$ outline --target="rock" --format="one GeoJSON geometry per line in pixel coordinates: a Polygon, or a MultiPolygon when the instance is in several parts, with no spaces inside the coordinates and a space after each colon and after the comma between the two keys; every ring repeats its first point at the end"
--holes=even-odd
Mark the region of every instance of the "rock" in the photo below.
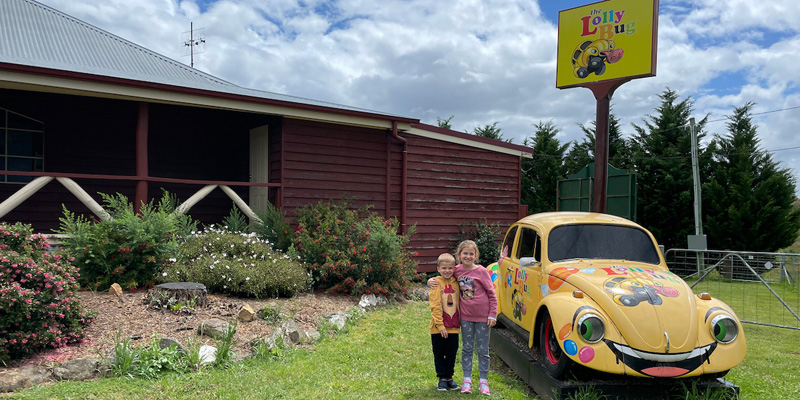
{"type": "Polygon", "coordinates": [[[99,358],[91,357],[86,357],[68,361],[55,368],[53,371],[53,376],[59,380],[72,381],[81,381],[94,378],[98,373],[99,358]]]}
{"type": "Polygon", "coordinates": [[[0,392],[10,392],[17,389],[30,387],[44,383],[50,379],[51,375],[47,368],[39,366],[32,365],[13,370],[11,370],[0,372],[0,392]]]}
{"type": "Polygon", "coordinates": [[[392,303],[393,302],[400,304],[406,304],[408,301],[405,295],[405,294],[396,293],[392,295],[391,295],[389,299],[392,303]]]}
{"type": "Polygon", "coordinates": [[[286,337],[290,343],[295,344],[300,344],[304,342],[306,338],[305,331],[293,320],[288,320],[282,323],[282,328],[286,337]]]}
{"type": "Polygon", "coordinates": [[[200,365],[210,364],[215,362],[216,358],[217,348],[213,346],[207,345],[203,345],[199,350],[199,357],[200,365]]]}
{"type": "Polygon", "coordinates": [[[176,338],[170,337],[164,337],[160,339],[159,343],[159,347],[162,349],[168,348],[174,344],[177,348],[178,352],[181,354],[186,354],[185,350],[181,344],[176,338]]]}
{"type": "Polygon", "coordinates": [[[239,311],[237,316],[240,321],[247,322],[253,321],[255,315],[255,311],[254,310],[250,305],[246,304],[245,304],[239,311]]]}
{"type": "Polygon", "coordinates": [[[321,334],[316,329],[312,329],[308,331],[306,331],[306,335],[310,341],[311,342],[313,343],[319,341],[321,337],[321,334]]]}
{"type": "Polygon", "coordinates": [[[410,290],[406,292],[406,296],[411,300],[428,301],[429,297],[430,289],[425,286],[423,287],[417,287],[410,290]]]}
{"type": "Polygon", "coordinates": [[[121,298],[121,297],[123,293],[121,286],[117,283],[113,283],[109,289],[109,293],[116,295],[116,296],[121,298]]]}
{"type": "Polygon", "coordinates": [[[282,338],[283,334],[283,330],[280,328],[276,328],[271,331],[269,335],[263,337],[255,340],[250,343],[252,348],[254,348],[260,345],[266,345],[270,351],[277,346],[279,338],[282,338]]]}
{"type": "Polygon", "coordinates": [[[375,308],[380,306],[384,306],[388,304],[388,299],[383,295],[367,294],[362,296],[359,302],[358,306],[365,310],[368,309],[375,308]]]}
{"type": "Polygon", "coordinates": [[[203,321],[198,327],[197,330],[198,334],[203,335],[209,336],[215,338],[223,336],[227,333],[229,329],[234,329],[232,325],[225,321],[217,318],[214,318],[203,321]]]}
{"type": "Polygon", "coordinates": [[[336,331],[342,331],[346,327],[347,317],[345,313],[340,311],[340,312],[330,315],[327,319],[330,324],[338,330],[336,331]]]}
{"type": "Polygon", "coordinates": [[[369,308],[377,306],[377,297],[373,294],[362,295],[360,302],[359,300],[358,306],[362,308],[369,308]]]}

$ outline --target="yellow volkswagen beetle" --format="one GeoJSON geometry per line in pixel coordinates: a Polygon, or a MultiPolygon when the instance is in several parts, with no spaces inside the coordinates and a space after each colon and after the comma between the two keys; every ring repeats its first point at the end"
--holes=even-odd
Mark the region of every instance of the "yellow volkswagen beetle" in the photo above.
{"type": "Polygon", "coordinates": [[[555,212],[528,216],[511,225],[505,237],[499,262],[489,266],[497,293],[500,321],[528,338],[528,347],[537,348],[548,372],[558,379],[577,366],[614,374],[662,378],[692,377],[701,375],[722,376],[743,360],[746,352],[745,336],[740,322],[730,307],[706,293],[695,294],[681,278],[669,271],[653,236],[639,225],[623,218],[599,213],[555,212]]]}

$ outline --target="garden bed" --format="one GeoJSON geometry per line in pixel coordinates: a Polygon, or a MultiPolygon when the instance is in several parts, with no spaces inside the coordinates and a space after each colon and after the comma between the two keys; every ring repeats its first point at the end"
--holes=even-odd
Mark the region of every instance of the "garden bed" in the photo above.
{"type": "MultiPolygon", "coordinates": [[[[144,301],[146,291],[124,292],[121,297],[105,292],[82,291],[78,295],[81,303],[86,309],[97,313],[94,322],[87,327],[87,338],[83,343],[56,349],[50,349],[10,364],[0,370],[31,365],[47,366],[89,356],[106,356],[111,352],[117,330],[121,329],[123,336],[131,338],[135,347],[147,344],[155,333],[162,337],[173,337],[185,346],[190,338],[195,343],[213,343],[213,339],[197,335],[196,328],[202,321],[212,318],[218,318],[232,322],[243,305],[248,303],[256,312],[268,305],[278,309],[295,320],[305,331],[314,328],[324,313],[342,311],[358,304],[359,298],[350,296],[329,295],[322,292],[303,293],[291,298],[269,299],[256,299],[238,298],[212,294],[208,295],[209,304],[205,307],[199,307],[174,311],[155,308],[144,301]]],[[[233,351],[239,356],[250,355],[249,341],[269,334],[274,327],[257,316],[252,322],[239,322],[234,339],[233,351]]]]}

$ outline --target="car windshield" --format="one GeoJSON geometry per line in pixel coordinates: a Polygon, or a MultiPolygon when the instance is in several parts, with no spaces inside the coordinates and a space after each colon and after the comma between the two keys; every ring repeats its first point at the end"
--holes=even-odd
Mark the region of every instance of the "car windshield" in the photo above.
{"type": "Polygon", "coordinates": [[[547,256],[551,262],[556,262],[571,259],[620,259],[655,264],[659,264],[658,250],[647,234],[643,231],[634,227],[614,225],[586,224],[577,224],[575,225],[564,225],[554,228],[549,235],[547,256]]]}

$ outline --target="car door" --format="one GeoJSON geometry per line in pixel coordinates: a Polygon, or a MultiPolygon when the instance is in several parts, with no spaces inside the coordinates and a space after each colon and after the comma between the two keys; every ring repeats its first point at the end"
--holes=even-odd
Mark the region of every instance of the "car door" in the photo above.
{"type": "Polygon", "coordinates": [[[513,282],[513,274],[518,266],[518,262],[508,255],[514,254],[515,250],[514,245],[516,241],[518,226],[512,226],[508,231],[502,245],[501,249],[500,258],[498,262],[498,271],[500,274],[500,282],[497,283],[498,293],[498,302],[501,312],[509,318],[512,319],[511,297],[509,293],[510,282],[513,282]]]}
{"type": "Polygon", "coordinates": [[[522,225],[519,231],[516,251],[514,255],[516,269],[513,273],[512,279],[509,283],[510,301],[509,305],[513,319],[526,329],[532,328],[538,303],[541,299],[541,292],[539,288],[543,281],[542,270],[541,250],[542,242],[539,233],[532,227],[522,225]]]}

